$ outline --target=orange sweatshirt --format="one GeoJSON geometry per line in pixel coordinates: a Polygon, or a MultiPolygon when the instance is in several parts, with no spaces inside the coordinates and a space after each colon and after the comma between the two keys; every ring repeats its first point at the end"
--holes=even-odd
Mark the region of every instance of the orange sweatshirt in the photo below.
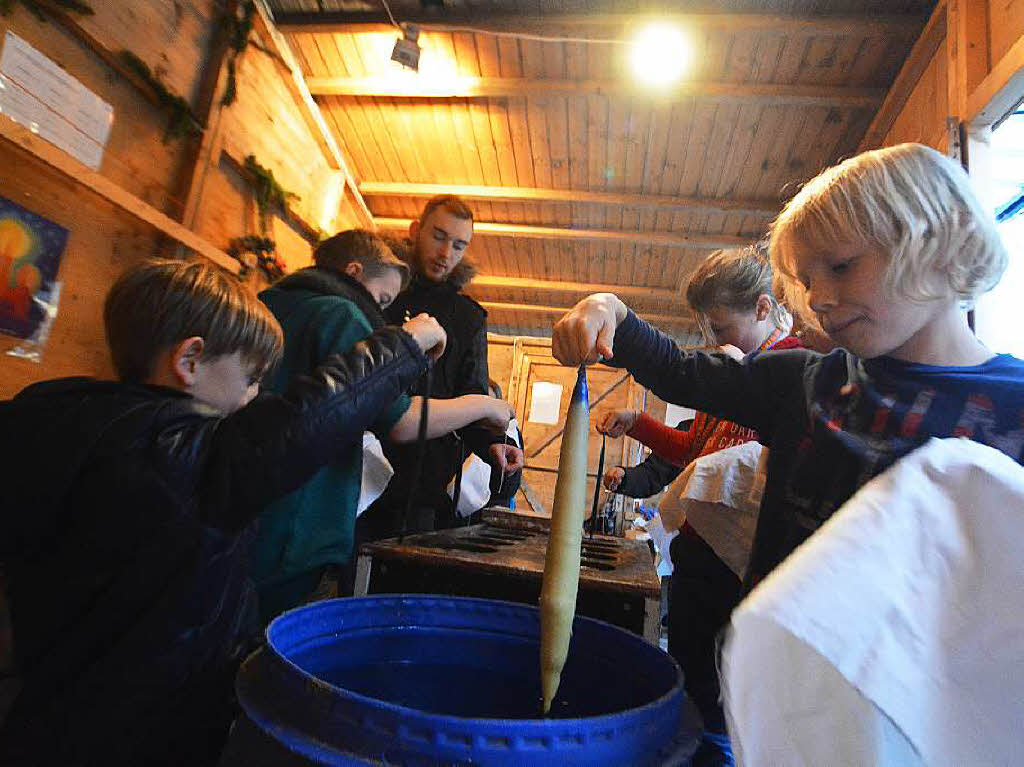
{"type": "MultiPolygon", "coordinates": [[[[684,432],[663,424],[644,413],[640,414],[637,422],[627,434],[650,448],[657,456],[678,466],[685,466],[695,459],[735,445],[758,439],[757,433],[752,429],[698,411],[689,430],[684,432]]],[[[787,336],[773,343],[771,339],[766,343],[767,348],[774,350],[802,348],[800,341],[794,336],[787,336]]]]}

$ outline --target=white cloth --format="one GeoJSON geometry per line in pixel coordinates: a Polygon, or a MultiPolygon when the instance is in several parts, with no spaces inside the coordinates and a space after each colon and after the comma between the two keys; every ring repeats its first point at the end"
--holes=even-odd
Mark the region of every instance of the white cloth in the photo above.
{"type": "MultiPolygon", "coordinates": [[[[491,466],[473,453],[463,463],[460,495],[456,513],[461,517],[469,516],[485,506],[490,498],[490,490],[491,466]]],[[[455,482],[454,477],[448,484],[447,491],[450,498],[454,498],[454,490],[455,482]]]]}
{"type": "Polygon", "coordinates": [[[646,531],[655,546],[655,568],[659,577],[667,577],[673,573],[673,565],[670,554],[671,543],[678,533],[678,529],[670,532],[665,529],[660,513],[642,525],[644,521],[640,516],[634,522],[634,527],[643,527],[646,531]]]}
{"type": "Polygon", "coordinates": [[[666,529],[677,530],[685,520],[741,579],[748,563],[764,485],[762,456],[768,451],[755,440],[715,452],[691,462],[669,488],[659,507],[666,529]]]}
{"type": "Polygon", "coordinates": [[[734,750],[740,763],[750,765],[868,765],[873,764],[1006,765],[1019,763],[1024,717],[1024,469],[998,451],[965,439],[932,440],[868,483],[819,530],[753,591],[733,614],[722,666],[723,690],[734,750]]]}
{"type": "MultiPolygon", "coordinates": [[[[488,463],[471,453],[463,463],[460,497],[456,512],[461,517],[468,517],[485,506],[490,498],[490,483],[492,468],[488,463]]],[[[509,422],[505,435],[508,443],[519,447],[517,422],[513,417],[509,422]]],[[[448,483],[447,492],[449,497],[454,499],[454,488],[455,482],[454,478],[448,483]]]]}
{"type": "Polygon", "coordinates": [[[357,506],[357,517],[381,495],[394,474],[393,468],[385,456],[380,441],[372,432],[363,432],[363,456],[360,494],[357,506]]]}

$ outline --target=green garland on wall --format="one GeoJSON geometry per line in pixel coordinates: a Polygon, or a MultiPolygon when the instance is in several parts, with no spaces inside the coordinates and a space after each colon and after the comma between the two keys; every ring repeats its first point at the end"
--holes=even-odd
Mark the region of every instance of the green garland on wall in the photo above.
{"type": "Polygon", "coordinates": [[[247,182],[253,191],[260,217],[261,229],[266,230],[265,220],[272,206],[278,206],[282,212],[286,212],[287,202],[291,199],[300,199],[298,195],[284,189],[275,177],[271,170],[261,165],[256,159],[254,155],[250,154],[245,158],[244,167],[248,174],[247,182]]]}
{"type": "Polygon", "coordinates": [[[164,143],[172,139],[201,135],[203,130],[202,126],[186,100],[181,96],[169,89],[159,77],[152,72],[147,64],[131,51],[121,50],[120,56],[125,66],[147,84],[155,93],[160,106],[166,112],[168,120],[164,134],[164,143]]]}
{"type": "MultiPolygon", "coordinates": [[[[94,10],[87,4],[78,0],[49,0],[45,3],[38,2],[38,0],[20,0],[20,3],[37,17],[41,21],[47,21],[45,11],[54,7],[84,15],[94,15],[94,10]]],[[[0,0],[0,14],[7,16],[13,11],[14,4],[19,0],[0,0]]]]}
{"type": "Polygon", "coordinates": [[[228,38],[229,53],[227,60],[227,80],[224,92],[220,101],[220,106],[228,106],[234,102],[237,96],[236,60],[250,43],[250,35],[253,28],[256,11],[255,3],[251,0],[243,0],[239,5],[240,16],[236,14],[223,14],[220,20],[220,32],[228,38]]]}

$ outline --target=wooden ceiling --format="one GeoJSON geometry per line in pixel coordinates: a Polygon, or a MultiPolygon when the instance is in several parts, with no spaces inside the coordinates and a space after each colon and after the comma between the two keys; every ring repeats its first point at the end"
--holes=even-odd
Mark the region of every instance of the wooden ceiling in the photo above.
{"type": "Polygon", "coordinates": [[[492,331],[547,335],[556,315],[588,291],[614,289],[639,311],[687,342],[696,341],[681,292],[693,268],[711,249],[753,242],[799,184],[856,148],[935,3],[927,0],[773,0],[675,4],[666,15],[685,31],[693,51],[684,82],[660,92],[637,87],[627,67],[628,45],[579,39],[626,40],[654,9],[573,0],[559,4],[510,0],[440,7],[438,0],[391,0],[394,18],[422,25],[420,74],[403,71],[388,59],[397,33],[382,5],[344,0],[270,0],[272,11],[379,227],[403,229],[431,194],[454,191],[473,201],[478,226],[469,252],[482,273],[468,291],[488,308],[492,331]]]}

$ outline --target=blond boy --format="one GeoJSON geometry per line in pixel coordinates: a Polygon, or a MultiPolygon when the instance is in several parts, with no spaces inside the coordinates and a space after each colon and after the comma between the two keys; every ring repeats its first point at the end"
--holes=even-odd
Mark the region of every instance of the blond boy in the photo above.
{"type": "Polygon", "coordinates": [[[756,429],[771,450],[767,481],[747,577],[748,586],[768,573],[869,479],[932,437],[963,436],[994,447],[1024,463],[1024,363],[1009,355],[993,355],[970,331],[963,306],[997,284],[1008,260],[991,215],[981,207],[963,170],[948,158],[922,145],[907,144],[862,154],[820,174],[795,196],[772,226],[770,251],[774,268],[785,276],[841,348],[827,355],[801,350],[749,355],[741,362],[720,354],[685,354],[668,338],[642,321],[611,293],[586,297],[555,325],[553,353],[567,365],[609,356],[610,364],[628,368],[640,382],[665,399],[703,410],[756,429]]]}

